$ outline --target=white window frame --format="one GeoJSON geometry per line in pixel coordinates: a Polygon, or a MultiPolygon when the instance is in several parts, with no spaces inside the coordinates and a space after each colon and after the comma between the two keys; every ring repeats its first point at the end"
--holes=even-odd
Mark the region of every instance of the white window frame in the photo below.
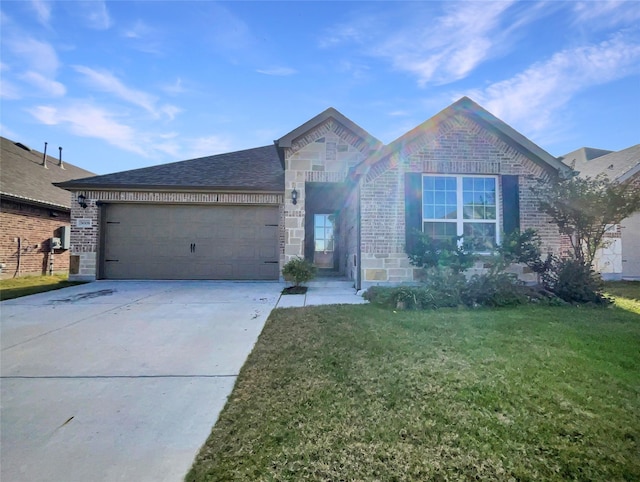
{"type": "Polygon", "coordinates": [[[465,223],[483,223],[495,225],[496,240],[495,241],[497,247],[501,242],[501,202],[502,198],[500,188],[500,179],[498,175],[462,174],[428,174],[422,173],[421,198],[421,214],[422,218],[421,229],[424,233],[424,222],[456,224],[457,237],[463,236],[465,223]],[[496,213],[495,219],[464,219],[463,208],[463,178],[491,178],[495,180],[496,192],[495,191],[496,213]],[[457,216],[455,220],[451,219],[425,218],[424,213],[424,180],[428,177],[434,178],[439,177],[447,177],[456,179],[456,206],[457,216]]]}

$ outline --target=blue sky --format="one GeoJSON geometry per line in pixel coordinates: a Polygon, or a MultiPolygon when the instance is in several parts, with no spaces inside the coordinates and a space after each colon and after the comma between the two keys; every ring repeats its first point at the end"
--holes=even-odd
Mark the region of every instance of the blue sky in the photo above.
{"type": "Polygon", "coordinates": [[[54,157],[62,145],[64,160],[100,174],[266,145],[331,106],[387,144],[466,94],[556,157],[583,146],[619,150],[640,142],[640,2],[589,1],[411,2],[219,2],[121,1],[59,2],[5,0],[1,4],[1,101],[0,122],[2,135],[41,151],[46,140],[54,157]]]}

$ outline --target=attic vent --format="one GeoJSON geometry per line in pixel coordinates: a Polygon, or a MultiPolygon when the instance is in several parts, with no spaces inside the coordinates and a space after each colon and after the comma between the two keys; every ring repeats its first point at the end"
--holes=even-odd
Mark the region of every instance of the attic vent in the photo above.
{"type": "Polygon", "coordinates": [[[15,144],[16,146],[29,152],[31,152],[31,148],[19,142],[16,142],[15,144]]]}
{"type": "Polygon", "coordinates": [[[609,171],[610,170],[614,169],[614,165],[612,164],[608,166],[609,171]]]}

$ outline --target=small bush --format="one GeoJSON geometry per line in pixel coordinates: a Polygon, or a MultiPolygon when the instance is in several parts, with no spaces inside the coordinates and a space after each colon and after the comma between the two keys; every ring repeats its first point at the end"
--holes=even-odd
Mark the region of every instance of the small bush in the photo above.
{"type": "Polygon", "coordinates": [[[522,305],[529,302],[531,289],[526,287],[523,283],[519,281],[515,275],[504,273],[475,275],[468,281],[462,293],[462,297],[464,304],[471,307],[476,306],[498,307],[522,305]]]}
{"type": "Polygon", "coordinates": [[[604,287],[604,283],[599,274],[594,271],[591,267],[573,258],[565,259],[554,259],[551,268],[543,277],[543,281],[545,286],[556,295],[563,300],[570,303],[580,303],[609,304],[613,301],[603,293],[604,287]]]}
{"type": "Polygon", "coordinates": [[[459,273],[471,267],[474,263],[477,257],[474,252],[475,246],[474,241],[464,241],[460,244],[460,238],[448,239],[434,239],[422,232],[417,232],[417,240],[415,244],[407,254],[411,262],[415,266],[425,268],[433,268],[448,269],[456,273],[459,273]]]}
{"type": "Polygon", "coordinates": [[[315,277],[316,269],[310,262],[302,258],[298,257],[291,260],[284,265],[282,273],[285,280],[294,283],[295,286],[299,286],[311,280],[315,277]]]}

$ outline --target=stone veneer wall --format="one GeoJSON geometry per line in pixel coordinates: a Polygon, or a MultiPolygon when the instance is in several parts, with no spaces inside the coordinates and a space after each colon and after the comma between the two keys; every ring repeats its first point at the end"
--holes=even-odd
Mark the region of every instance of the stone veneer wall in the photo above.
{"type": "Polygon", "coordinates": [[[142,203],[165,204],[234,205],[278,205],[281,217],[279,238],[280,246],[280,253],[284,252],[284,218],[283,198],[282,194],[273,193],[269,194],[258,193],[214,192],[168,192],[146,191],[98,191],[84,190],[80,192],[87,197],[87,206],[86,210],[79,206],[77,199],[79,192],[73,193],[71,214],[72,218],[71,229],[71,256],[76,257],[77,273],[70,273],[70,280],[95,280],[97,275],[100,236],[99,229],[101,221],[99,203],[142,203]],[[88,220],[90,227],[80,227],[76,224],[78,219],[88,220]]]}
{"type": "MultiPolygon", "coordinates": [[[[0,236],[0,263],[5,264],[0,273],[0,278],[7,278],[16,276],[45,274],[49,272],[51,257],[50,238],[61,236],[61,226],[69,226],[70,216],[69,212],[59,209],[46,208],[3,199],[0,214],[0,225],[2,229],[0,236]],[[18,270],[18,258],[21,264],[18,270]],[[19,247],[18,240],[20,240],[20,251],[19,247]],[[56,217],[51,216],[52,212],[56,217]]],[[[67,273],[69,268],[69,250],[54,250],[52,269],[54,273],[67,273]]]]}
{"type": "Polygon", "coordinates": [[[361,162],[364,158],[363,152],[369,147],[362,140],[336,121],[330,119],[293,141],[291,148],[285,148],[285,195],[284,204],[285,246],[281,261],[281,266],[293,258],[304,256],[305,231],[304,227],[305,211],[305,188],[307,182],[344,182],[349,169],[361,162]],[[298,192],[298,201],[296,205],[292,203],[291,194],[294,189],[298,192]]]}
{"type": "MultiPolygon", "coordinates": [[[[519,175],[520,213],[521,228],[537,228],[543,242],[543,249],[558,253],[561,244],[556,227],[550,223],[548,218],[537,210],[531,187],[535,184],[536,180],[547,176],[544,170],[494,135],[465,117],[457,116],[444,121],[435,133],[425,133],[423,137],[406,145],[404,153],[396,153],[372,168],[361,182],[361,216],[362,288],[377,284],[390,284],[416,281],[418,277],[405,252],[405,225],[404,176],[407,172],[422,173],[519,175]]],[[[503,219],[501,194],[499,190],[500,221],[503,219]]]]}

